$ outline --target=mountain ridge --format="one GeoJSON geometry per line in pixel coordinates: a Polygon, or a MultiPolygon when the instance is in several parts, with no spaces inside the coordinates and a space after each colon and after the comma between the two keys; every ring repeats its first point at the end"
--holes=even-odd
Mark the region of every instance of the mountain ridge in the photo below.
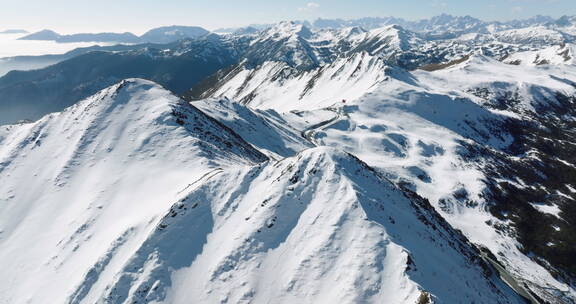
{"type": "Polygon", "coordinates": [[[288,303],[297,298],[310,302],[337,298],[345,302],[414,301],[422,296],[447,301],[458,299],[479,300],[488,297],[500,303],[521,303],[521,299],[495,275],[494,271],[479,258],[478,253],[465,239],[442,220],[425,201],[412,192],[409,196],[354,156],[332,148],[320,147],[308,149],[276,162],[270,161],[231,131],[150,81],[129,78],[57,114],[51,114],[36,123],[9,127],[0,134],[3,183],[0,192],[9,194],[8,204],[3,204],[2,220],[0,237],[1,261],[11,261],[2,268],[13,275],[4,277],[0,297],[9,300],[24,299],[30,303],[42,302],[46,297],[76,303],[99,301],[122,303],[129,301],[185,301],[192,294],[201,301],[248,300],[264,302],[271,296],[288,303]],[[339,293],[319,287],[340,275],[331,264],[343,266],[356,279],[341,281],[339,293]],[[24,177],[40,158],[51,159],[48,165],[35,169],[34,192],[23,191],[29,186],[14,181],[24,177]],[[20,253],[22,235],[28,235],[45,246],[20,253]],[[453,284],[436,284],[429,267],[451,276],[453,284]],[[281,278],[273,270],[287,249],[293,262],[284,264],[281,278]],[[264,276],[271,274],[277,278],[272,281],[255,276],[257,267],[264,276]],[[9,278],[27,277],[24,284],[17,284],[9,278]],[[442,257],[446,264],[428,262],[442,257]],[[319,232],[312,243],[309,232],[319,232]],[[130,210],[130,218],[117,217],[130,210]],[[76,144],[62,145],[62,135],[65,141],[76,144]]]}
{"type": "Polygon", "coordinates": [[[122,33],[81,33],[66,35],[62,35],[50,30],[44,30],[37,32],[18,38],[20,40],[33,40],[54,41],[60,43],[93,42],[135,43],[171,43],[183,39],[198,38],[208,34],[210,32],[198,26],[165,26],[152,29],[140,36],[128,32],[122,33]]]}
{"type": "MultiPolygon", "coordinates": [[[[96,85],[69,72],[81,67],[94,73],[78,73],[90,80],[109,74],[112,86],[77,104],[78,94],[36,122],[0,126],[0,200],[7,197],[0,219],[0,261],[14,261],[6,267],[9,278],[0,285],[0,299],[38,301],[50,294],[72,303],[184,302],[191,298],[201,302],[295,302],[298,298],[305,302],[478,303],[576,303],[576,237],[576,132],[576,69],[573,58],[575,49],[570,16],[553,23],[543,16],[512,24],[481,24],[475,18],[444,15],[422,24],[425,34],[395,24],[376,28],[315,29],[307,22],[284,22],[253,33],[212,34],[167,45],[146,45],[84,53],[44,70],[10,73],[0,79],[0,114],[11,91],[21,104],[32,86],[43,82],[51,100],[61,101],[67,96],[54,89],[68,87],[94,90],[108,86],[108,81],[96,85]],[[135,58],[144,58],[154,73],[142,75],[121,65],[135,58]],[[193,72],[207,61],[215,63],[211,70],[193,79],[193,72]],[[170,91],[146,80],[117,81],[137,75],[156,80],[170,91]],[[435,32],[444,24],[462,28],[464,32],[435,32]],[[114,73],[106,74],[92,65],[94,56],[102,56],[98,67],[114,73]],[[193,59],[180,75],[181,62],[193,59]],[[40,242],[26,252],[29,239],[40,242]]],[[[37,110],[39,98],[30,98],[29,104],[37,110]]]]}

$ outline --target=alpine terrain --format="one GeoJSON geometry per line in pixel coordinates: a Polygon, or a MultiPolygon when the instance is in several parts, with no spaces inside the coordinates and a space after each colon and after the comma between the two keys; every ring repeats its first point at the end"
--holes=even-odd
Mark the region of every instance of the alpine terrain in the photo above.
{"type": "MultiPolygon", "coordinates": [[[[172,26],[152,30],[139,38],[126,34],[133,44],[80,49],[61,55],[0,59],[0,81],[0,303],[541,303],[576,304],[576,17],[551,18],[542,16],[506,22],[487,22],[471,17],[440,16],[413,22],[394,17],[283,22],[276,24],[207,32],[200,28],[172,26]],[[27,61],[39,69],[25,69],[27,61]]],[[[65,40],[85,37],[45,32],[28,38],[65,40]]]]}

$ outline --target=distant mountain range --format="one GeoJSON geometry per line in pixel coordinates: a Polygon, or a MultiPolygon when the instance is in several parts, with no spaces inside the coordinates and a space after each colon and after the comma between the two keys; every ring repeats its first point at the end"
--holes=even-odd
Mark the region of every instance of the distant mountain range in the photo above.
{"type": "Polygon", "coordinates": [[[24,34],[28,33],[28,31],[19,29],[8,29],[6,30],[0,31],[0,34],[24,34]]]}
{"type": "MultiPolygon", "coordinates": [[[[530,18],[503,22],[495,21],[488,22],[469,16],[454,16],[446,14],[430,17],[432,18],[412,21],[401,18],[393,17],[367,17],[355,19],[326,19],[320,18],[311,22],[307,21],[294,21],[298,24],[301,24],[309,28],[317,30],[324,29],[336,29],[350,27],[360,27],[367,30],[384,27],[390,25],[398,25],[407,30],[427,35],[430,38],[446,38],[455,37],[467,33],[489,33],[497,31],[535,26],[559,27],[574,26],[576,19],[572,16],[564,16],[557,19],[547,16],[538,15],[530,18]]],[[[243,28],[225,28],[215,30],[216,33],[232,33],[243,28]]],[[[250,27],[262,30],[274,25],[250,25],[250,27]]]]}
{"type": "MultiPolygon", "coordinates": [[[[443,14],[431,18],[413,21],[395,17],[369,17],[354,19],[324,19],[320,18],[313,21],[293,21],[297,24],[302,24],[308,28],[316,30],[325,29],[337,29],[349,27],[360,27],[369,30],[390,25],[398,25],[407,30],[419,33],[429,39],[450,39],[469,33],[492,33],[498,31],[537,26],[542,26],[552,28],[559,28],[572,27],[568,32],[576,35],[576,17],[566,16],[557,19],[547,16],[537,16],[525,19],[502,22],[496,21],[487,22],[470,16],[455,16],[443,14]]],[[[53,41],[61,43],[90,42],[143,43],[170,43],[181,39],[201,37],[211,32],[201,27],[193,26],[173,26],[157,27],[140,36],[128,32],[124,33],[82,33],[67,35],[63,35],[51,30],[44,30],[19,38],[21,40],[34,40],[53,41]]],[[[215,29],[214,33],[223,34],[246,35],[256,33],[274,26],[273,24],[252,24],[245,27],[215,29]]],[[[23,30],[8,30],[0,33],[28,33],[23,30]]]]}
{"type": "Polygon", "coordinates": [[[135,43],[140,41],[138,36],[131,33],[86,33],[67,35],[62,35],[55,32],[51,30],[41,30],[43,31],[36,32],[18,39],[21,40],[33,40],[50,41],[54,41],[62,43],[85,42],[112,42],[135,43]]]}
{"type": "MultiPolygon", "coordinates": [[[[575,27],[574,17],[566,17],[553,21],[546,17],[537,17],[527,20],[513,22],[517,27],[526,24],[546,24],[509,29],[513,25],[492,28],[470,17],[456,17],[442,15],[420,24],[420,29],[434,30],[435,36],[409,30],[399,25],[391,25],[369,30],[363,27],[375,26],[377,18],[360,19],[363,25],[343,28],[318,28],[322,24],[328,25],[328,20],[317,20],[311,28],[300,22],[283,22],[263,30],[252,27],[241,28],[227,34],[211,34],[202,28],[173,26],[154,29],[130,41],[149,40],[163,43],[139,43],[123,46],[83,48],[61,55],[16,57],[2,59],[0,65],[0,85],[0,123],[13,123],[22,119],[37,119],[50,112],[58,111],[120,80],[131,77],[145,78],[157,82],[176,94],[194,99],[210,96],[215,93],[234,92],[230,96],[238,100],[258,103],[257,95],[267,96],[260,91],[270,87],[291,85],[287,78],[306,75],[310,85],[297,89],[301,81],[297,81],[296,86],[286,98],[305,96],[307,91],[317,86],[327,70],[337,71],[350,62],[358,61],[359,69],[373,70],[362,83],[372,87],[383,78],[380,66],[396,66],[409,70],[421,68],[433,69],[476,52],[501,60],[509,59],[520,64],[530,64],[524,56],[518,59],[516,53],[524,51],[537,51],[546,47],[576,42],[576,38],[571,33],[575,27]],[[462,31],[467,28],[475,28],[479,32],[463,33],[455,38],[442,39],[437,37],[457,35],[449,32],[436,32],[442,25],[445,29],[458,28],[462,31]],[[246,75],[258,76],[250,83],[257,83],[258,79],[264,81],[257,87],[245,87],[246,75]],[[267,75],[279,71],[288,75],[271,79],[267,75]],[[43,70],[22,71],[33,68],[43,70]],[[164,43],[171,40],[180,40],[172,43],[164,43]],[[191,39],[186,36],[197,36],[191,39]]],[[[72,42],[74,38],[99,37],[103,39],[108,34],[80,34],[65,36],[49,31],[44,31],[26,36],[36,39],[55,39],[72,42]]],[[[564,62],[566,56],[572,57],[571,48],[565,55],[536,53],[539,62],[564,62]]],[[[341,90],[331,90],[335,97],[341,90]]],[[[339,27],[335,20],[331,26],[339,27]]]]}
{"type": "MultiPolygon", "coordinates": [[[[125,46],[95,47],[81,49],[59,56],[42,56],[42,63],[52,60],[58,63],[39,70],[23,71],[13,71],[0,78],[0,124],[13,122],[23,119],[37,119],[50,112],[59,111],[81,99],[132,75],[158,82],[176,94],[182,94],[198,82],[221,69],[238,62],[241,50],[247,48],[247,40],[240,38],[226,39],[215,34],[193,40],[183,40],[169,44],[145,44],[125,46]]],[[[14,64],[34,61],[35,57],[14,57],[14,64]]]]}
{"type": "Polygon", "coordinates": [[[211,32],[200,27],[190,26],[167,26],[150,30],[141,36],[137,36],[129,32],[123,33],[83,33],[67,35],[62,35],[51,30],[44,30],[19,38],[21,40],[30,40],[53,41],[61,43],[92,42],[105,42],[128,43],[169,43],[188,38],[197,38],[205,35],[211,32]]]}

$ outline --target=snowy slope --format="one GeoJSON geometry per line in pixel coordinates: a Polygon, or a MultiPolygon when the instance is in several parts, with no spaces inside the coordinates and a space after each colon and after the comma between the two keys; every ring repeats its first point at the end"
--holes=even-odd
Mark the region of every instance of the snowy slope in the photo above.
{"type": "Polygon", "coordinates": [[[553,22],[551,22],[547,25],[551,28],[560,30],[564,32],[572,35],[576,35],[576,16],[568,16],[566,15],[553,22]]]}
{"type": "MultiPolygon", "coordinates": [[[[503,63],[482,55],[474,55],[464,62],[432,73],[418,71],[414,73],[421,83],[428,88],[446,93],[461,91],[469,93],[474,101],[488,107],[494,111],[502,110],[511,115],[516,115],[513,113],[526,111],[535,112],[543,106],[556,103],[556,93],[561,92],[570,96],[576,94],[576,89],[573,84],[576,79],[576,67],[569,65],[516,66],[503,63]]],[[[529,56],[525,53],[512,55],[512,58],[529,56]]],[[[566,46],[566,50],[571,50],[570,46],[566,46]]],[[[548,54],[554,49],[547,49],[548,54]]]]}
{"type": "Polygon", "coordinates": [[[556,295],[563,294],[572,299],[576,296],[576,291],[563,282],[551,276],[549,272],[528,256],[518,250],[519,246],[513,234],[502,234],[496,223],[506,224],[487,211],[485,175],[482,163],[476,164],[464,158],[465,142],[490,146],[498,150],[505,149],[513,140],[506,130],[506,117],[514,117],[523,112],[537,113],[539,109],[557,103],[555,92],[562,92],[572,96],[576,93],[573,84],[564,78],[576,80],[576,75],[572,69],[512,67],[482,56],[475,56],[463,63],[437,72],[401,73],[384,82],[374,91],[344,107],[339,120],[316,133],[317,143],[345,149],[402,183],[412,184],[417,193],[429,199],[432,203],[453,226],[463,231],[471,241],[489,248],[493,253],[502,257],[502,261],[516,276],[546,289],[556,295]],[[517,103],[507,104],[503,107],[486,102],[505,96],[509,92],[517,92],[517,103]],[[492,97],[479,98],[468,92],[478,92],[473,88],[484,88],[492,97]]]}
{"type": "Polygon", "coordinates": [[[47,298],[53,303],[77,302],[85,297],[89,291],[102,290],[115,274],[155,228],[156,224],[169,209],[180,191],[204,176],[217,173],[221,168],[259,162],[267,159],[228,129],[172,95],[157,85],[144,80],[128,80],[107,89],[61,113],[52,114],[33,124],[3,126],[0,135],[0,263],[3,274],[0,278],[0,303],[46,303],[47,298]]]}
{"type": "MultiPolygon", "coordinates": [[[[465,217],[445,215],[448,221],[463,231],[472,242],[483,244],[496,254],[515,276],[528,281],[527,286],[540,286],[533,289],[545,299],[553,302],[572,303],[576,297],[576,291],[569,275],[562,275],[562,271],[572,271],[573,262],[561,263],[564,243],[571,250],[573,241],[564,239],[564,235],[573,235],[571,225],[562,225],[572,221],[569,211],[575,199],[570,189],[575,181],[571,176],[575,163],[573,147],[564,143],[573,141],[573,123],[575,119],[576,69],[570,65],[511,66],[477,54],[465,62],[432,73],[418,72],[413,74],[427,90],[466,98],[493,113],[509,117],[500,131],[513,137],[512,145],[504,148],[495,146],[479,148],[483,143],[477,140],[470,144],[463,144],[459,156],[482,176],[482,195],[472,200],[468,189],[463,196],[455,193],[454,197],[464,197],[465,205],[487,204],[490,214],[486,213],[487,217],[496,217],[466,228],[475,220],[465,220],[465,217]],[[542,211],[542,207],[551,210],[562,209],[562,213],[554,216],[542,211]],[[543,189],[544,195],[540,195],[536,189],[543,189]],[[526,169],[525,174],[519,172],[526,169]]],[[[439,201],[442,209],[446,201],[439,201]]],[[[481,216],[475,216],[470,219],[479,220],[481,216]]],[[[573,254],[567,253],[568,262],[573,254]]]]}
{"type": "Polygon", "coordinates": [[[547,47],[543,49],[539,50],[522,52],[514,53],[507,57],[503,62],[516,65],[541,65],[550,64],[554,65],[569,64],[574,65],[576,62],[576,46],[573,44],[565,44],[563,45],[547,47]]]}
{"type": "Polygon", "coordinates": [[[521,303],[521,299],[479,257],[479,253],[435,212],[427,202],[408,190],[400,190],[368,166],[349,154],[328,148],[307,149],[293,157],[271,162],[227,127],[260,127],[267,123],[291,144],[283,149],[261,147],[248,128],[240,128],[239,132],[257,147],[279,155],[310,147],[309,143],[287,140],[295,135],[293,129],[281,126],[282,118],[272,112],[254,112],[226,101],[204,101],[198,104],[208,113],[223,120],[223,125],[149,81],[131,79],[109,88],[60,113],[52,114],[33,124],[6,126],[0,130],[0,166],[2,207],[0,214],[0,265],[4,274],[0,280],[0,301],[11,303],[45,303],[46,298],[55,303],[126,303],[145,302],[184,303],[193,298],[201,302],[242,302],[265,303],[272,299],[285,303],[331,301],[346,303],[414,302],[428,298],[440,303],[470,302],[521,303]]]}
{"type": "Polygon", "coordinates": [[[267,303],[272,299],[278,303],[415,303],[425,292],[438,303],[520,303],[509,288],[479,265],[480,261],[468,245],[430,209],[425,201],[407,196],[351,155],[328,148],[314,148],[279,162],[224,172],[196,186],[174,205],[155,231],[135,254],[104,298],[111,302],[147,302],[188,303],[190,298],[202,303],[267,303]]]}
{"type": "Polygon", "coordinates": [[[522,300],[499,278],[497,272],[518,292],[535,302],[576,303],[575,222],[576,183],[576,73],[571,18],[563,18],[551,24],[547,18],[490,24],[468,17],[439,16],[420,24],[419,35],[395,24],[368,30],[358,27],[312,30],[301,23],[284,22],[249,35],[206,36],[201,44],[183,40],[168,48],[143,48],[126,53],[161,60],[186,55],[200,60],[228,49],[231,61],[189,93],[190,105],[148,80],[128,79],[69,108],[30,124],[0,126],[0,266],[6,274],[0,277],[0,303],[44,303],[47,297],[58,303],[187,303],[191,299],[203,303],[326,303],[427,303],[428,297],[435,303],[516,303],[522,300]]]}
{"type": "Polygon", "coordinates": [[[314,47],[309,40],[313,39],[313,35],[312,31],[302,24],[298,24],[291,22],[282,22],[260,33],[250,42],[250,46],[244,55],[250,66],[257,66],[267,61],[282,61],[293,67],[306,69],[315,67],[327,61],[331,54],[322,46],[314,47]]]}
{"type": "Polygon", "coordinates": [[[573,41],[574,37],[565,33],[544,27],[527,27],[525,28],[515,29],[496,32],[493,35],[498,41],[503,42],[516,44],[543,45],[549,45],[560,44],[573,41]]]}
{"type": "Polygon", "coordinates": [[[300,131],[288,124],[278,113],[273,110],[264,111],[254,110],[246,106],[228,99],[206,99],[193,102],[193,105],[208,115],[216,119],[231,129],[256,148],[261,152],[274,159],[280,159],[292,156],[300,151],[314,146],[299,135],[300,131]]]}
{"type": "Polygon", "coordinates": [[[510,141],[510,135],[504,134],[483,139],[482,134],[489,135],[493,133],[488,129],[479,134],[473,128],[493,126],[495,130],[502,128],[504,118],[493,117],[490,113],[468,100],[454,98],[447,95],[431,95],[414,88],[410,89],[393,83],[384,85],[379,89],[342,109],[345,114],[336,122],[317,132],[315,141],[323,145],[341,148],[357,156],[399,183],[406,184],[431,202],[436,209],[455,227],[460,230],[474,243],[486,247],[501,258],[506,267],[518,277],[551,290],[566,292],[573,298],[576,294],[572,288],[551,276],[549,272],[518,250],[518,243],[512,235],[501,234],[496,223],[507,224],[498,220],[488,211],[484,194],[486,187],[484,183],[485,174],[476,164],[468,162],[462,155],[465,150],[464,142],[471,142],[470,137],[481,142],[485,140],[496,146],[504,145],[510,141]]]}
{"type": "Polygon", "coordinates": [[[355,48],[363,50],[367,50],[372,54],[384,54],[407,50],[412,46],[422,43],[415,33],[408,31],[397,25],[393,25],[375,29],[348,38],[355,44],[355,48]]]}
{"type": "Polygon", "coordinates": [[[204,96],[226,97],[243,102],[255,108],[265,109],[272,108],[282,112],[297,109],[316,109],[329,106],[340,102],[344,99],[354,99],[359,97],[373,89],[375,85],[385,78],[385,66],[382,60],[363,52],[348,58],[341,58],[330,64],[308,71],[300,71],[292,68],[281,62],[268,62],[255,69],[240,68],[225,76],[226,81],[219,87],[214,87],[213,91],[206,92],[204,96]]]}
{"type": "Polygon", "coordinates": [[[346,103],[324,101],[336,90],[321,90],[321,86],[312,87],[309,95],[318,97],[296,101],[283,98],[299,85],[303,86],[306,81],[293,83],[277,81],[282,85],[260,85],[263,77],[243,77],[241,87],[236,80],[227,83],[230,87],[253,88],[248,105],[255,108],[270,108],[282,112],[285,120],[301,129],[304,136],[315,144],[331,146],[352,153],[396,182],[410,187],[429,200],[446,219],[475,243],[487,248],[498,257],[511,273],[533,291],[548,300],[556,298],[574,299],[576,291],[561,279],[553,277],[548,270],[522,251],[514,234],[502,233],[501,227],[507,227],[511,223],[496,218],[488,209],[491,202],[486,199],[487,176],[482,164],[467,157],[469,146],[480,146],[500,152],[507,151],[518,138],[508,128],[511,119],[523,119],[521,115],[538,115],[539,111],[555,105],[562,106],[557,97],[558,92],[571,96],[576,94],[573,84],[576,77],[572,68],[547,66],[531,67],[509,65],[481,55],[474,55],[462,62],[430,72],[416,71],[411,73],[398,68],[381,67],[382,80],[363,93],[349,99],[346,103]],[[319,121],[313,117],[324,117],[319,121]]]}

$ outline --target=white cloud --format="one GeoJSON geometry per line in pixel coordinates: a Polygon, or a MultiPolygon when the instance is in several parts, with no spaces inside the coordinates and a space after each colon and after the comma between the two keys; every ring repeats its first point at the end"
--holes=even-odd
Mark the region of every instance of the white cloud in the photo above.
{"type": "Polygon", "coordinates": [[[447,3],[442,1],[436,0],[435,0],[431,2],[431,6],[435,8],[445,8],[449,5],[447,3]]]}
{"type": "Polygon", "coordinates": [[[304,7],[300,7],[299,6],[298,11],[303,12],[310,12],[315,10],[319,8],[320,6],[321,5],[315,2],[308,2],[304,7]]]}
{"type": "Polygon", "coordinates": [[[307,2],[307,7],[310,8],[314,9],[319,7],[321,6],[317,3],[313,2],[309,2],[308,4],[307,2]]]}
{"type": "Polygon", "coordinates": [[[516,6],[512,8],[512,13],[515,14],[519,14],[523,12],[524,10],[525,9],[521,6],[516,6]]]}

